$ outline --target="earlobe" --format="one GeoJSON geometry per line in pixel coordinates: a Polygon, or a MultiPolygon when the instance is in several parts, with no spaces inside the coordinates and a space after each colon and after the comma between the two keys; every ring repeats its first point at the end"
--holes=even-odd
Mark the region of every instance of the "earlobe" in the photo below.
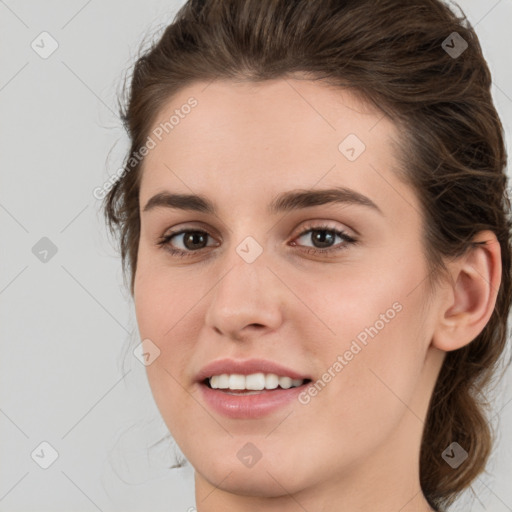
{"type": "Polygon", "coordinates": [[[432,343],[436,348],[446,351],[456,350],[470,343],[480,334],[489,320],[494,309],[501,280],[502,267],[501,262],[501,250],[500,245],[494,233],[487,230],[477,234],[473,240],[475,246],[464,255],[449,264],[450,273],[452,277],[451,283],[447,284],[446,293],[440,306],[437,325],[433,336],[432,343]]]}

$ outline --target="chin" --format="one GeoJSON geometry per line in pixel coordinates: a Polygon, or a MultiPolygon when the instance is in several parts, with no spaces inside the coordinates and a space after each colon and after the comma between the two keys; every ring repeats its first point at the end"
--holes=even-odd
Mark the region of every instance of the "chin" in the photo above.
{"type": "Polygon", "coordinates": [[[248,461],[246,465],[242,462],[246,453],[251,453],[250,447],[240,453],[240,448],[251,442],[251,438],[246,436],[242,438],[237,436],[229,438],[229,442],[216,444],[216,448],[210,451],[204,445],[198,449],[187,458],[196,471],[213,486],[234,494],[264,497],[277,497],[285,494],[298,492],[311,484],[315,476],[308,473],[310,467],[310,461],[303,457],[298,465],[294,446],[290,446],[290,451],[288,455],[283,448],[276,450],[270,446],[264,447],[262,437],[254,438],[254,445],[261,446],[261,457],[256,461],[248,461]]]}
{"type": "Polygon", "coordinates": [[[199,466],[194,468],[199,474],[213,486],[233,494],[244,496],[264,497],[269,498],[282,496],[288,493],[294,493],[304,487],[291,469],[278,468],[269,465],[260,460],[257,465],[251,468],[242,467],[238,464],[234,463],[213,467],[208,462],[203,460],[199,466]]]}

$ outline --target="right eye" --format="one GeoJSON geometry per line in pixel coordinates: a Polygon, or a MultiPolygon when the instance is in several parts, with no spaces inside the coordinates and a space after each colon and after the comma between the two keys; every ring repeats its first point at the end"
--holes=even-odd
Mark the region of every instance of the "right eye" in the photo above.
{"type": "MultiPolygon", "coordinates": [[[[169,233],[160,238],[157,244],[175,256],[182,257],[192,256],[192,254],[210,246],[207,245],[207,239],[212,236],[204,230],[183,229],[178,231],[169,233]],[[176,248],[172,243],[174,239],[180,240],[181,248],[176,248]]],[[[219,244],[212,244],[215,246],[219,244]]]]}

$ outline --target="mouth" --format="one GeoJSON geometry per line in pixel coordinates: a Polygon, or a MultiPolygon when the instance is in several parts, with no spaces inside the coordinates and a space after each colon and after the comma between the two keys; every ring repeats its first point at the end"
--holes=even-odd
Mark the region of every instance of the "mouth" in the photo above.
{"type": "Polygon", "coordinates": [[[213,361],[199,371],[196,377],[204,404],[213,412],[232,419],[259,419],[277,412],[284,407],[292,407],[299,396],[312,381],[311,376],[269,360],[259,359],[238,360],[234,359],[222,359],[213,361]]]}
{"type": "Polygon", "coordinates": [[[287,376],[282,376],[272,373],[262,373],[260,372],[247,375],[239,374],[225,374],[213,375],[204,379],[201,384],[211,389],[230,395],[238,396],[242,395],[246,396],[266,393],[302,387],[310,383],[311,379],[307,378],[303,379],[293,379],[287,376]]]}
{"type": "Polygon", "coordinates": [[[228,418],[236,420],[253,420],[262,419],[280,411],[284,408],[297,406],[299,397],[311,383],[311,379],[291,379],[290,377],[259,373],[246,375],[236,374],[221,374],[205,378],[199,383],[205,405],[214,412],[228,418]]]}

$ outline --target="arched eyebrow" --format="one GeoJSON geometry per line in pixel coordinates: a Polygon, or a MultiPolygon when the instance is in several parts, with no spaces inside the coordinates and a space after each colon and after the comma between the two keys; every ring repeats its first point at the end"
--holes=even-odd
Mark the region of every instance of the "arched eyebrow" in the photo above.
{"type": "MultiPolygon", "coordinates": [[[[371,199],[356,191],[343,187],[337,187],[321,190],[294,190],[283,193],[274,198],[268,206],[269,214],[277,214],[320,205],[336,203],[341,204],[355,204],[365,206],[376,211],[382,215],[382,211],[371,199]]],[[[143,208],[143,213],[156,208],[167,208],[199,212],[209,214],[216,215],[217,211],[214,203],[204,196],[192,194],[179,194],[167,192],[161,192],[151,197],[143,208]]]]}
{"type": "Polygon", "coordinates": [[[342,187],[337,187],[333,188],[320,190],[295,190],[284,193],[276,197],[269,205],[269,212],[274,214],[321,205],[333,203],[350,204],[356,204],[368,207],[382,214],[381,209],[370,199],[366,196],[358,192],[348,188],[342,187]]]}

